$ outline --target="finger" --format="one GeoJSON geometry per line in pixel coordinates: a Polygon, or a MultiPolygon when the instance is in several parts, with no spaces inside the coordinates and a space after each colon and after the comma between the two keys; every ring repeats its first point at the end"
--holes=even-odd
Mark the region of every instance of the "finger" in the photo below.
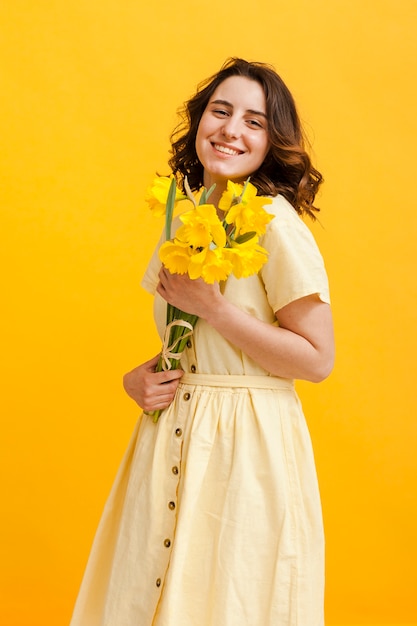
{"type": "Polygon", "coordinates": [[[184,371],[180,369],[170,370],[163,371],[158,373],[158,376],[155,376],[155,381],[159,384],[167,384],[172,381],[177,381],[184,375],[184,371]]]}
{"type": "Polygon", "coordinates": [[[158,275],[159,277],[159,279],[162,285],[165,285],[167,280],[169,280],[169,274],[164,266],[162,266],[160,270],[158,275]]]}
{"type": "Polygon", "coordinates": [[[142,408],[146,411],[151,411],[159,409],[164,409],[168,407],[172,402],[175,396],[175,392],[156,396],[156,395],[150,397],[143,400],[142,408]]]}
{"type": "Polygon", "coordinates": [[[156,288],[156,292],[165,300],[166,300],[166,291],[161,281],[160,281],[157,286],[156,288]]]}
{"type": "Polygon", "coordinates": [[[145,380],[144,389],[146,389],[149,394],[154,394],[158,396],[164,394],[168,392],[172,389],[175,390],[180,382],[181,375],[183,375],[182,370],[178,370],[179,375],[174,376],[173,373],[166,372],[152,373],[148,375],[145,380]]]}

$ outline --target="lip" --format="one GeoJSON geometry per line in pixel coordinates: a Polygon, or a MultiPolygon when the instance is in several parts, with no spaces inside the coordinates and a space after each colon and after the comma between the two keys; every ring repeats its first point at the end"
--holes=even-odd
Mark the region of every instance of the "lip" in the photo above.
{"type": "Polygon", "coordinates": [[[237,156],[244,154],[244,151],[241,150],[232,145],[223,142],[215,141],[211,142],[212,147],[216,154],[231,158],[237,156]]]}

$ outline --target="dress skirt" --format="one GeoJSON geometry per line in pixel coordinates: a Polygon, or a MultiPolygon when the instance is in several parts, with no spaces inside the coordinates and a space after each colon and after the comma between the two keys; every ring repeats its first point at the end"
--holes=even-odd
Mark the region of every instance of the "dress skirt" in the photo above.
{"type": "Polygon", "coordinates": [[[292,381],[269,376],[204,375],[186,373],[181,380],[173,403],[162,414],[157,424],[145,413],[139,419],[101,519],[70,626],[323,626],[324,548],[321,508],[311,441],[301,406],[292,381]]]}

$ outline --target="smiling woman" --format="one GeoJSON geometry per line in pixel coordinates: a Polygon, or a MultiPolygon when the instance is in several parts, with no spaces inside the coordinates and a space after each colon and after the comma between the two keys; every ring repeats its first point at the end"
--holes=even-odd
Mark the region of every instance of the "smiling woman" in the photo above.
{"type": "MultiPolygon", "coordinates": [[[[299,214],[305,214],[314,217],[314,212],[318,210],[314,205],[315,196],[322,181],[322,176],[313,166],[305,149],[305,140],[294,100],[291,93],[281,78],[272,67],[261,63],[249,63],[240,60],[230,59],[216,75],[202,82],[195,96],[185,104],[181,113],[183,121],[171,136],[173,155],[170,161],[172,171],[187,179],[192,189],[197,191],[204,183],[204,167],[197,154],[196,141],[202,119],[217,89],[232,77],[244,78],[256,97],[252,103],[248,103],[248,124],[255,127],[259,124],[267,130],[269,149],[258,169],[251,172],[251,182],[255,184],[260,194],[275,196],[281,193],[299,214]]],[[[233,101],[214,105],[220,117],[229,116],[233,110],[229,108],[233,101]]],[[[237,149],[228,145],[226,141],[226,148],[237,149]]]]}
{"type": "MultiPolygon", "coordinates": [[[[305,152],[299,120],[291,94],[273,68],[233,58],[185,104],[185,121],[172,137],[171,169],[185,189],[186,176],[193,191],[214,184],[212,212],[203,207],[199,217],[213,224],[227,221],[221,196],[250,176],[251,203],[266,205],[273,218],[263,219],[260,243],[268,256],[255,274],[206,281],[160,264],[168,244],[162,235],[141,284],[155,296],[155,318],[159,333],[164,336],[167,304],[199,318],[181,358],[181,370],[155,371],[159,354],[130,372],[124,378],[126,392],[145,410],[140,418],[100,523],[72,620],[72,626],[214,626],[241,626],[245,624],[268,626],[323,626],[323,533],[320,501],[310,438],[293,380],[299,378],[318,382],[330,373],[333,363],[333,337],[327,278],[323,261],[312,236],[299,214],[313,214],[315,193],[322,179],[305,152]],[[148,414],[162,410],[157,424],[148,414]]],[[[242,190],[231,196],[231,211],[236,219],[251,209],[242,190]]],[[[198,240],[203,253],[212,243],[198,240]]]]}
{"type": "Polygon", "coordinates": [[[215,91],[201,118],[196,137],[196,150],[198,158],[204,169],[204,185],[209,188],[216,183],[216,194],[219,198],[228,179],[236,181],[243,181],[261,166],[269,150],[270,146],[267,123],[265,94],[259,83],[241,76],[232,76],[221,83],[215,91]]]}

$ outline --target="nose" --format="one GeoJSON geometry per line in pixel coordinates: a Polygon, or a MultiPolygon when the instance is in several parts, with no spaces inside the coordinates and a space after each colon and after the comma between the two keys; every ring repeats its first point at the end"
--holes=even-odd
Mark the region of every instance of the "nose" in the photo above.
{"type": "Polygon", "coordinates": [[[224,122],[222,129],[222,133],[225,138],[232,139],[237,139],[240,135],[240,127],[238,121],[233,117],[228,117],[224,122]]]}

